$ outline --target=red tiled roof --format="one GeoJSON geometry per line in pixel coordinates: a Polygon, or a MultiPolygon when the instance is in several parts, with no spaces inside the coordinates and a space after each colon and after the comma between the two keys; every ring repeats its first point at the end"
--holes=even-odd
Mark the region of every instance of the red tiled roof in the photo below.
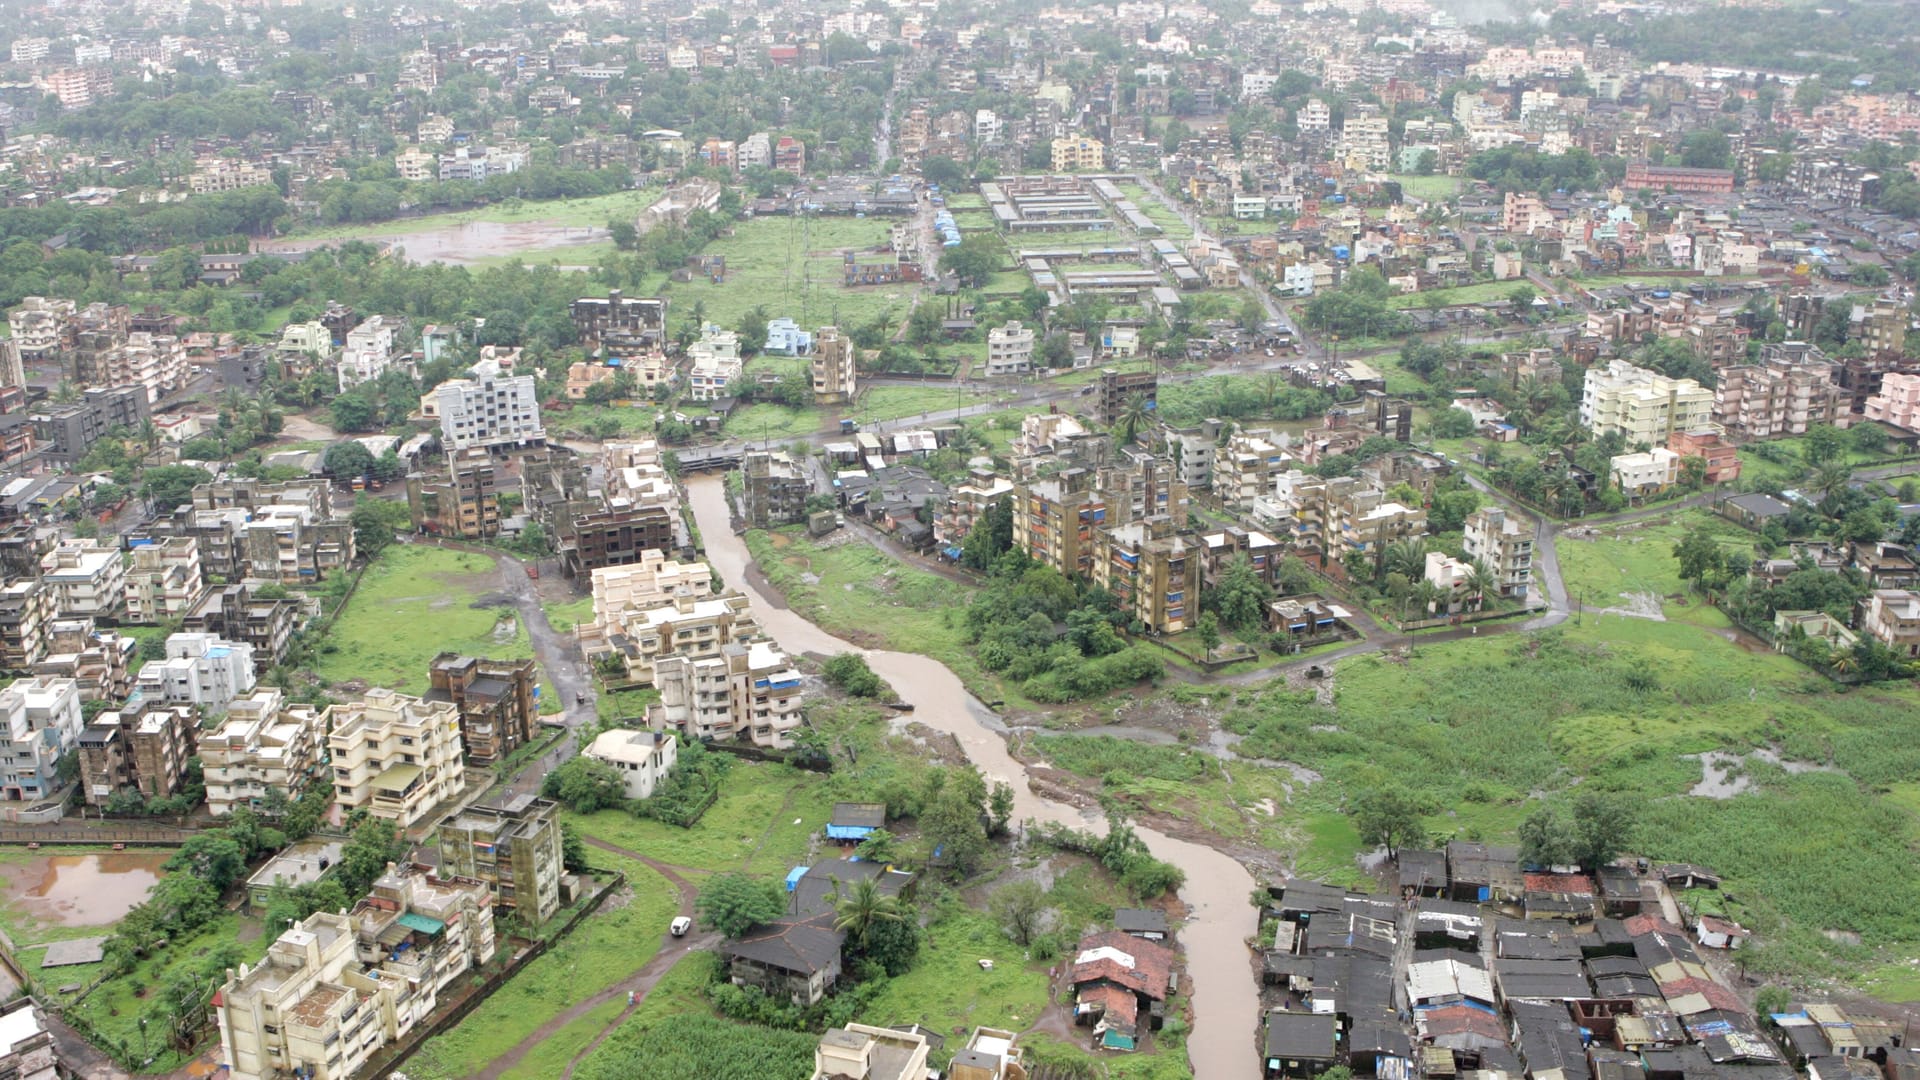
{"type": "Polygon", "coordinates": [[[1527,873],[1523,875],[1525,889],[1532,892],[1559,893],[1577,895],[1592,895],[1596,892],[1593,880],[1590,876],[1578,874],[1527,873]]]}
{"type": "Polygon", "coordinates": [[[1636,936],[1649,933],[1657,933],[1673,935],[1684,935],[1684,931],[1659,915],[1651,913],[1644,913],[1629,917],[1623,921],[1629,935],[1636,936]]]}
{"type": "Polygon", "coordinates": [[[1708,979],[1692,977],[1659,984],[1662,995],[1670,1002],[1694,993],[1700,994],[1712,1008],[1743,1014],[1750,1014],[1750,1010],[1736,993],[1718,982],[1708,979]]]}
{"type": "Polygon", "coordinates": [[[1108,1027],[1130,1030],[1138,1023],[1138,999],[1133,993],[1116,986],[1103,984],[1088,988],[1077,995],[1077,1003],[1083,1005],[1099,1005],[1103,1009],[1105,1021],[1108,1027]]]}
{"type": "Polygon", "coordinates": [[[1426,1038],[1433,1039],[1456,1034],[1472,1034],[1499,1042],[1505,1042],[1507,1038],[1506,1030],[1497,1016],[1483,1009],[1461,1006],[1419,1010],[1419,1014],[1426,1038]]]}
{"type": "Polygon", "coordinates": [[[1075,955],[1105,947],[1133,957],[1134,966],[1130,969],[1115,958],[1103,957],[1073,966],[1071,980],[1076,987],[1103,980],[1147,995],[1154,1000],[1165,1000],[1175,957],[1172,950],[1156,943],[1118,931],[1106,931],[1085,937],[1078,944],[1075,955]]]}

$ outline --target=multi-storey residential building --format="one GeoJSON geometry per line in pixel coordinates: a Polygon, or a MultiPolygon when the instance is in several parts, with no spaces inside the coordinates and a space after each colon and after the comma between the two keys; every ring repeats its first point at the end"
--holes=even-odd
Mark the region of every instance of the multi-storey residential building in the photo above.
{"type": "Polygon", "coordinates": [[[700,338],[688,347],[687,352],[690,362],[688,382],[689,395],[695,401],[705,401],[731,396],[743,369],[737,333],[709,324],[704,327],[700,338]]]}
{"type": "Polygon", "coordinates": [[[1889,298],[1879,297],[1866,304],[1854,304],[1850,310],[1849,344],[1860,343],[1869,354],[1903,351],[1908,331],[1909,313],[1905,305],[1889,298]]]}
{"type": "Polygon", "coordinates": [[[260,809],[270,790],[291,798],[297,796],[314,776],[324,748],[323,716],[311,706],[288,703],[280,689],[262,687],[230,704],[223,724],[199,737],[197,752],[202,761],[209,813],[220,818],[238,807],[260,809]]]}
{"type": "Polygon", "coordinates": [[[747,451],[742,460],[742,499],[744,515],[749,527],[763,529],[797,523],[804,520],[806,501],[812,491],[805,467],[783,451],[747,451]]]}
{"type": "Polygon", "coordinates": [[[1180,428],[1165,426],[1160,433],[1160,447],[1173,461],[1181,481],[1192,491],[1209,491],[1213,489],[1219,458],[1219,439],[1222,425],[1219,420],[1208,419],[1198,424],[1180,428]]]}
{"type": "Polygon", "coordinates": [[[655,667],[659,659],[676,656],[701,659],[719,656],[726,645],[749,642],[762,636],[745,595],[730,592],[705,596],[676,595],[669,603],[630,613],[624,621],[624,640],[614,639],[610,644],[625,660],[628,677],[635,682],[651,686],[655,667]]]}
{"type": "Polygon", "coordinates": [[[391,867],[347,915],[318,911],[282,933],[259,964],[232,971],[213,998],[224,1063],[232,1080],[273,1080],[295,1076],[308,1080],[352,1080],[382,1048],[407,1035],[436,1009],[439,995],[468,972],[491,960],[496,948],[490,891],[483,881],[437,877],[424,867],[391,867]]]}
{"type": "Polygon", "coordinates": [[[1106,166],[1104,144],[1098,140],[1087,136],[1069,136],[1053,139],[1050,145],[1052,171],[1060,173],[1103,170],[1106,166]]]}
{"type": "Polygon", "coordinates": [[[436,840],[441,872],[485,882],[492,888],[495,910],[518,915],[526,924],[539,926],[560,909],[560,880],[564,872],[558,803],[526,794],[508,796],[495,803],[470,806],[437,827],[436,840]]]}
{"type": "Polygon", "coordinates": [[[51,42],[47,37],[21,37],[11,43],[11,61],[16,64],[33,64],[45,61],[50,56],[51,42]]]}
{"type": "Polygon", "coordinates": [[[378,378],[392,363],[399,326],[397,320],[381,315],[373,315],[348,332],[338,365],[338,384],[342,392],[378,378]]]}
{"type": "Polygon", "coordinates": [[[35,441],[43,447],[47,461],[70,468],[84,457],[94,444],[116,428],[138,430],[151,416],[146,391],[135,387],[106,388],[92,387],[83,391],[80,402],[50,405],[29,414],[35,441]]]}
{"type": "Polygon", "coordinates": [[[555,545],[566,573],[575,577],[603,567],[636,563],[647,550],[678,551],[690,546],[671,483],[643,482],[641,486],[609,489],[578,462],[560,452],[543,457],[534,456],[522,462],[522,484],[526,506],[533,511],[555,545]]]}
{"type": "Polygon", "coordinates": [[[1690,379],[1672,379],[1621,360],[1612,360],[1605,369],[1593,368],[1586,373],[1579,414],[1580,422],[1598,436],[1618,431],[1629,445],[1643,443],[1664,447],[1673,430],[1693,430],[1711,422],[1714,393],[1690,379]]]}
{"type": "Polygon", "coordinates": [[[1920,657],[1920,593],[1903,589],[1877,589],[1865,600],[1860,628],[1902,657],[1909,658],[1920,657]]]}
{"type": "Polygon", "coordinates": [[[857,392],[855,356],[856,350],[851,340],[841,334],[837,327],[828,326],[820,328],[815,336],[813,357],[810,363],[815,404],[842,404],[852,402],[857,392]]]}
{"type": "Polygon", "coordinates": [[[1468,559],[1482,562],[1491,572],[1492,580],[1486,585],[1502,596],[1524,599],[1530,591],[1535,530],[1522,518],[1510,518],[1502,507],[1492,506],[1475,511],[1464,522],[1463,549],[1468,559]]]}
{"type": "Polygon", "coordinates": [[[37,1002],[31,997],[21,997],[0,1008],[0,1033],[4,1033],[4,1042],[0,1044],[0,1074],[16,1080],[61,1080],[72,1075],[68,1062],[64,1060],[37,1002]]]}
{"type": "Polygon", "coordinates": [[[994,475],[991,471],[975,469],[969,481],[958,484],[950,489],[945,512],[937,516],[933,526],[936,546],[949,547],[961,544],[979,520],[999,501],[1013,498],[1015,486],[1009,479],[994,475]]]}
{"type": "Polygon", "coordinates": [[[126,569],[125,584],[126,621],[133,624],[152,624],[186,616],[204,589],[197,540],[186,536],[172,536],[154,542],[138,544],[131,548],[131,565],[126,569]]]}
{"type": "Polygon", "coordinates": [[[1680,456],[1664,447],[1657,447],[1647,452],[1616,455],[1609,462],[1610,483],[1630,498],[1644,497],[1665,491],[1678,481],[1680,456]]]}
{"type": "Polygon", "coordinates": [[[216,635],[227,640],[242,643],[251,648],[256,674],[263,674],[285,658],[293,635],[305,623],[306,609],[301,600],[290,596],[276,597],[261,596],[251,585],[237,584],[205,591],[186,614],[182,626],[186,632],[216,635]]]}
{"type": "Polygon", "coordinates": [[[99,540],[75,538],[63,541],[41,560],[41,579],[52,592],[56,611],[63,616],[89,617],[118,617],[125,602],[126,568],[119,551],[112,544],[99,540]]]}
{"type": "Polygon", "coordinates": [[[1156,371],[1123,372],[1109,368],[1103,370],[1099,386],[1096,417],[1102,424],[1113,425],[1125,414],[1132,399],[1137,396],[1143,399],[1148,409],[1155,408],[1158,380],[1156,371]]]}
{"type": "Polygon", "coordinates": [[[707,597],[713,595],[713,571],[705,562],[675,562],[656,549],[640,553],[640,562],[626,566],[601,568],[592,572],[593,621],[578,628],[582,649],[591,661],[617,650],[622,642],[630,639],[629,621],[653,608],[673,603],[676,597],[707,597]]]}
{"type": "Polygon", "coordinates": [[[530,374],[510,378],[458,379],[441,384],[435,391],[442,438],[454,452],[471,448],[538,445],[546,441],[534,379],[530,374]]]}
{"type": "Polygon", "coordinates": [[[1178,634],[1193,626],[1197,619],[1204,558],[1201,544],[1181,532],[1185,524],[1184,515],[1178,520],[1168,515],[1157,515],[1100,530],[1098,534],[1099,555],[1093,560],[1093,580],[1113,595],[1127,614],[1154,633],[1178,634]]]}
{"type": "Polygon", "coordinates": [[[672,733],[656,729],[611,728],[600,733],[582,753],[610,765],[621,773],[625,798],[639,800],[649,799],[677,761],[678,738],[672,733]]]}
{"type": "Polygon", "coordinates": [[[465,769],[459,712],[451,701],[426,701],[385,688],[370,689],[361,703],[330,706],[325,714],[336,809],[342,815],[366,807],[373,816],[395,821],[402,830],[411,827],[441,802],[459,794],[464,789],[465,769]]]}
{"type": "Polygon", "coordinates": [[[649,721],[654,728],[673,727],[692,739],[748,739],[762,747],[785,748],[791,745],[791,734],[800,724],[802,678],[782,651],[768,642],[758,640],[729,642],[710,655],[660,656],[653,665],[653,681],[662,699],[649,709],[649,721]]]}
{"type": "Polygon", "coordinates": [[[1428,530],[1425,508],[1404,506],[1386,497],[1384,493],[1351,478],[1331,479],[1324,488],[1325,553],[1331,565],[1337,552],[1341,565],[1350,553],[1363,553],[1370,558],[1375,556],[1388,544],[1396,540],[1424,536],[1428,530]]]}
{"type": "Polygon", "coordinates": [[[1271,433],[1239,430],[1230,435],[1226,446],[1217,450],[1214,456],[1212,487],[1214,495],[1228,510],[1244,512],[1252,508],[1254,499],[1274,494],[1274,477],[1288,468],[1293,460],[1268,437],[1271,433]]]}
{"type": "MultiPolygon", "coordinates": [[[[1817,347],[1799,341],[1763,345],[1760,363],[1722,366],[1714,393],[1714,418],[1729,432],[1748,439],[1764,439],[1803,434],[1811,425],[1830,424],[1850,416],[1850,400],[1834,380],[1835,367],[1817,347]]],[[[1689,430],[1684,425],[1674,430],[1689,430]]]]}
{"type": "Polygon", "coordinates": [[[56,794],[61,786],[57,779],[57,762],[76,746],[83,723],[79,689],[75,680],[43,676],[19,679],[0,693],[0,800],[36,802],[56,794]]]}
{"type": "Polygon", "coordinates": [[[438,156],[421,150],[417,147],[411,147],[395,157],[395,166],[400,178],[412,182],[422,182],[438,179],[438,156]]]}
{"type": "Polygon", "coordinates": [[[625,297],[621,290],[611,290],[606,297],[586,297],[573,301],[570,314],[583,345],[591,349],[606,348],[617,354],[658,349],[663,342],[668,301],[663,298],[625,297]]]}
{"type": "Polygon", "coordinates": [[[192,708],[147,701],[138,706],[102,713],[78,735],[79,780],[88,805],[104,805],[116,792],[131,789],[150,800],[171,797],[186,787],[188,762],[193,758],[198,720],[192,708]]]}
{"type": "Polygon", "coordinates": [[[134,689],[130,663],[139,643],[134,638],[98,628],[93,618],[53,619],[49,624],[46,656],[31,666],[32,674],[74,679],[79,688],[83,705],[94,701],[118,703],[127,699],[134,689]]]}
{"type": "Polygon", "coordinates": [[[70,344],[74,330],[73,321],[77,308],[72,299],[28,296],[8,314],[11,336],[23,360],[40,361],[57,358],[62,349],[70,344]]]}
{"type": "Polygon", "coordinates": [[[1392,165],[1388,118],[1374,106],[1356,105],[1351,107],[1344,119],[1340,137],[1339,156],[1350,164],[1359,163],[1363,168],[1386,172],[1392,165]]]}
{"type": "Polygon", "coordinates": [[[194,705],[210,717],[223,714],[234,699],[251,691],[256,678],[251,645],[222,639],[212,634],[183,632],[170,635],[165,644],[166,656],[143,664],[135,680],[139,696],[156,701],[194,705]]]}
{"type": "Polygon", "coordinates": [[[1033,329],[1024,327],[1019,321],[1011,321],[1003,326],[988,330],[988,349],[985,372],[988,377],[1027,373],[1031,371],[1036,335],[1033,329]]]}
{"type": "Polygon", "coordinates": [[[330,490],[324,482],[306,481],[273,484],[252,480],[235,480],[199,485],[194,489],[192,506],[178,508],[173,515],[150,522],[146,534],[135,534],[134,540],[180,535],[194,537],[198,542],[203,573],[234,581],[251,578],[286,584],[310,584],[350,564],[355,554],[352,522],[333,516],[330,490]]]}
{"type": "Polygon", "coordinates": [[[333,335],[327,326],[317,320],[305,323],[289,324],[283,328],[281,338],[275,347],[276,358],[289,369],[289,373],[303,376],[331,354],[334,347],[333,335]]]}
{"type": "Polygon", "coordinates": [[[1027,484],[1016,490],[1013,505],[1013,544],[1030,557],[1066,575],[1090,576],[1094,557],[1096,531],[1109,523],[1105,499],[1091,489],[1093,477],[1086,470],[1068,469],[1056,477],[1027,484]]]}
{"type": "Polygon", "coordinates": [[[18,580],[0,588],[0,668],[14,672],[25,672],[46,655],[50,625],[56,615],[51,589],[37,580],[18,580]]]}
{"type": "Polygon", "coordinates": [[[430,533],[464,539],[483,539],[498,535],[501,525],[497,463],[484,447],[471,447],[466,450],[448,452],[448,474],[444,479],[416,472],[408,475],[407,484],[410,517],[415,527],[430,533]]]}
{"type": "Polygon", "coordinates": [[[533,660],[496,660],[463,656],[448,652],[436,656],[429,669],[431,687],[423,699],[430,702],[450,701],[458,711],[465,754],[475,765],[497,762],[533,740],[538,721],[536,706],[537,677],[533,660]]]}
{"type": "Polygon", "coordinates": [[[1622,186],[1629,191],[1670,189],[1678,194],[1729,194],[1733,189],[1735,175],[1731,170],[1651,165],[1642,161],[1629,163],[1622,186]]]}
{"type": "Polygon", "coordinates": [[[1711,485],[1729,483],[1737,479],[1740,473],[1741,464],[1736,447],[1726,441],[1722,432],[1718,427],[1710,426],[1706,428],[1690,431],[1675,430],[1666,446],[1682,458],[1697,457],[1705,462],[1704,483],[1711,485]]]}
{"type": "Polygon", "coordinates": [[[1867,398],[1864,415],[1867,419],[1881,422],[1908,431],[1920,431],[1920,373],[1889,372],[1882,377],[1880,391],[1867,398]]]}

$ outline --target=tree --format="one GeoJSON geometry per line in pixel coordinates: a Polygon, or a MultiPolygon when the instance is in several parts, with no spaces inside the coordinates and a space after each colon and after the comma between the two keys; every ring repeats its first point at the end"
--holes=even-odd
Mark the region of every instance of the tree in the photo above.
{"type": "Polygon", "coordinates": [[[1002,886],[989,896],[989,909],[1012,941],[1023,947],[1030,945],[1034,937],[1044,930],[1048,917],[1046,894],[1037,881],[1030,879],[1024,879],[1002,886]]]}
{"type": "Polygon", "coordinates": [[[370,450],[359,442],[349,440],[336,443],[328,448],[322,460],[322,471],[335,481],[367,476],[373,468],[374,458],[370,450]]]}
{"type": "Polygon", "coordinates": [[[1431,424],[1431,431],[1434,438],[1447,439],[1465,438],[1474,434],[1475,426],[1472,415],[1465,410],[1455,407],[1449,407],[1434,418],[1431,424]]]}
{"type": "Polygon", "coordinates": [[[610,238],[618,250],[627,251],[634,249],[637,244],[638,238],[637,228],[633,222],[620,219],[609,220],[607,228],[610,238]]]}
{"type": "Polygon", "coordinates": [[[164,878],[150,890],[146,904],[152,910],[155,924],[163,936],[181,936],[205,925],[217,916],[220,910],[220,893],[210,882],[192,873],[174,873],[164,878]]]}
{"type": "Polygon", "coordinates": [[[1267,604],[1273,597],[1272,587],[1262,578],[1245,555],[1237,554],[1230,558],[1221,572],[1218,584],[1207,596],[1222,622],[1237,631],[1246,632],[1257,629],[1263,621],[1267,604]]]}
{"type": "Polygon", "coordinates": [[[1633,815],[1631,805],[1622,797],[1586,792],[1575,797],[1572,809],[1572,830],[1575,841],[1573,853],[1576,863],[1585,868],[1596,869],[1611,862],[1624,848],[1633,826],[1633,815]]]}
{"type": "Polygon", "coordinates": [[[1198,621],[1196,631],[1209,659],[1222,642],[1218,616],[1210,611],[1203,613],[1198,621]]]}
{"type": "Polygon", "coordinates": [[[1811,424],[1803,438],[1803,453],[1808,465],[1816,468],[1840,458],[1846,447],[1848,440],[1846,433],[1831,425],[1825,424],[1811,424]]]}
{"type": "Polygon", "coordinates": [[[989,831],[992,836],[1005,835],[1015,808],[1015,792],[1011,785],[1003,781],[995,781],[989,799],[989,831]]]}
{"type": "Polygon", "coordinates": [[[329,406],[333,428],[343,431],[368,431],[377,427],[378,411],[374,402],[361,392],[342,394],[332,400],[329,406]]]}
{"type": "Polygon", "coordinates": [[[1003,248],[998,243],[977,237],[963,237],[960,244],[943,250],[938,263],[940,272],[955,274],[966,287],[977,287],[1001,268],[1003,248]]]}
{"type": "Polygon", "coordinates": [[[1673,548],[1673,555],[1678,560],[1680,577],[1703,591],[1713,592],[1727,585],[1726,559],[1720,544],[1709,530],[1697,527],[1689,530],[1673,548]]]}
{"type": "Polygon", "coordinates": [[[1689,492],[1699,491],[1704,485],[1707,471],[1707,462],[1703,457],[1697,456],[1683,457],[1680,463],[1680,481],[1682,489],[1689,492]]]}
{"type": "Polygon", "coordinates": [[[756,306],[743,315],[737,330],[741,351],[748,356],[760,353],[768,338],[768,328],[769,320],[767,310],[764,306],[756,306]]]}
{"type": "Polygon", "coordinates": [[[360,555],[369,559],[374,558],[393,543],[398,530],[411,526],[410,512],[406,504],[384,500],[364,499],[355,506],[349,518],[354,530],[356,548],[360,555]]]}
{"type": "Polygon", "coordinates": [[[543,796],[560,800],[577,813],[588,814],[619,805],[625,799],[625,785],[619,770],[607,762],[581,754],[570,759],[545,777],[542,787],[543,796]]]}
{"type": "Polygon", "coordinates": [[[1154,403],[1150,401],[1144,393],[1134,393],[1126,399],[1121,412],[1114,423],[1123,445],[1132,443],[1140,429],[1148,424],[1152,418],[1154,410],[1154,403]]]}
{"type": "Polygon", "coordinates": [[[872,671],[864,657],[857,653],[847,652],[838,654],[828,660],[823,668],[823,675],[828,682],[853,696],[870,699],[879,697],[885,690],[885,683],[872,671]]]}
{"type": "Polygon", "coordinates": [[[341,853],[338,875],[343,889],[351,896],[364,895],[373,882],[385,872],[388,864],[404,859],[410,845],[392,821],[379,818],[368,818],[357,827],[341,853]]]}
{"type": "Polygon", "coordinates": [[[193,835],[164,863],[164,868],[178,874],[187,874],[205,881],[218,892],[223,892],[242,876],[246,870],[248,854],[241,844],[222,831],[207,831],[193,835]]]}
{"type": "Polygon", "coordinates": [[[701,890],[695,904],[703,926],[716,930],[729,939],[738,938],[758,926],[779,917],[786,911],[785,897],[776,883],[735,872],[711,878],[701,890]]]}
{"type": "Polygon", "coordinates": [[[1348,810],[1363,843],[1386,849],[1390,858],[1397,857],[1397,852],[1404,847],[1425,842],[1424,809],[1413,794],[1401,787],[1390,786],[1365,791],[1354,798],[1348,810]]]}
{"type": "Polygon", "coordinates": [[[847,889],[838,889],[833,901],[835,928],[847,934],[849,948],[856,954],[863,952],[867,937],[874,926],[883,922],[897,922],[903,917],[899,897],[883,893],[876,878],[863,877],[847,889]]]}
{"type": "Polygon", "coordinates": [[[1558,806],[1542,803],[1523,820],[1517,830],[1521,863],[1532,866],[1558,866],[1578,863],[1581,840],[1574,826],[1558,806]]]}
{"type": "Polygon", "coordinates": [[[926,183],[946,189],[950,189],[965,182],[967,178],[965,168],[961,163],[945,157],[928,157],[921,162],[921,176],[926,183]]]}
{"type": "Polygon", "coordinates": [[[170,465],[148,469],[142,478],[141,493],[156,512],[164,515],[191,501],[193,489],[198,485],[211,482],[213,478],[209,471],[191,466],[170,465]]]}
{"type": "Polygon", "coordinates": [[[936,853],[956,875],[964,877],[972,872],[988,845],[979,799],[971,798],[956,785],[948,784],[940,790],[920,816],[919,825],[928,845],[929,857],[936,853]]]}
{"type": "Polygon", "coordinates": [[[1774,984],[1770,984],[1760,988],[1755,995],[1755,1010],[1763,1017],[1785,1012],[1792,1004],[1792,993],[1785,987],[1774,984]]]}
{"type": "Polygon", "coordinates": [[[855,856],[866,862],[884,865],[892,864],[896,858],[896,840],[891,832],[883,828],[876,828],[867,834],[856,847],[855,856]]]}
{"type": "Polygon", "coordinates": [[[1731,151],[1730,140],[1726,134],[1715,129],[1705,128],[1694,131],[1687,136],[1682,145],[1681,165],[1688,168],[1725,169],[1731,167],[1731,151]]]}

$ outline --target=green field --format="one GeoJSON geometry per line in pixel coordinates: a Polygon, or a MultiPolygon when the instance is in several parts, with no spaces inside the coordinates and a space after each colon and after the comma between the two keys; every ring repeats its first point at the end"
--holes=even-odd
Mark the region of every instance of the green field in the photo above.
{"type": "Polygon", "coordinates": [[[1399,183],[1404,197],[1424,201],[1444,201],[1453,197],[1465,186],[1466,182],[1463,178],[1441,175],[1424,176],[1413,174],[1398,174],[1389,178],[1399,183]]]}
{"type": "Polygon", "coordinates": [[[1668,618],[1702,622],[1706,625],[1726,627],[1726,619],[1691,592],[1681,577],[1671,550],[1691,528],[1705,527],[1730,551],[1750,556],[1756,536],[1733,523],[1704,512],[1684,512],[1615,526],[1596,525],[1597,537],[1571,541],[1563,534],[1557,546],[1569,597],[1590,608],[1629,606],[1636,595],[1661,598],[1657,608],[1668,618]]]}
{"type": "Polygon", "coordinates": [[[541,201],[510,200],[495,205],[467,210],[377,223],[312,229],[294,233],[288,239],[298,240],[317,239],[342,240],[379,238],[479,222],[502,223],[535,223],[574,227],[604,227],[611,219],[636,217],[660,197],[660,189],[644,189],[588,198],[541,201]]]}
{"type": "MultiPolygon", "coordinates": [[[[166,1045],[173,1009],[158,990],[170,972],[183,967],[190,971],[217,949],[226,950],[232,966],[258,963],[271,942],[261,933],[259,921],[225,912],[187,938],[175,941],[137,963],[131,973],[109,980],[67,1011],[90,1025],[99,1036],[128,1050],[127,1057],[135,1057],[142,1046],[142,1020],[153,1071],[167,1071],[190,1059],[166,1045]]],[[[88,984],[104,973],[104,963],[52,969],[41,973],[49,987],[68,984],[88,984]]]]}
{"type": "Polygon", "coordinates": [[[709,243],[703,253],[726,256],[726,281],[717,285],[702,277],[686,282],[661,281],[656,290],[671,300],[673,320],[689,317],[699,304],[706,321],[736,328],[747,311],[764,305],[769,317],[792,317],[804,328],[832,324],[851,328],[871,321],[885,310],[903,319],[916,286],[907,283],[849,289],[842,286],[842,252],[884,248],[890,236],[890,225],[879,220],[829,217],[768,217],[734,223],[731,234],[709,243]]]}
{"type": "Polygon", "coordinates": [[[587,816],[568,814],[581,834],[650,856],[673,866],[701,872],[744,870],[757,874],[779,876],[802,862],[831,814],[831,801],[819,775],[783,765],[738,763],[726,774],[719,799],[694,828],[685,829],[610,809],[587,816]]]}
{"type": "Polygon", "coordinates": [[[770,442],[780,444],[818,434],[827,428],[826,410],[816,407],[792,408],[784,405],[760,402],[736,408],[723,424],[723,430],[729,438],[741,439],[756,443],[770,442]]]}
{"type": "Polygon", "coordinates": [[[1430,306],[1447,306],[1484,303],[1507,299],[1517,288],[1537,293],[1537,288],[1524,280],[1486,282],[1446,289],[1437,289],[1392,296],[1388,306],[1398,309],[1420,309],[1430,306]]]}

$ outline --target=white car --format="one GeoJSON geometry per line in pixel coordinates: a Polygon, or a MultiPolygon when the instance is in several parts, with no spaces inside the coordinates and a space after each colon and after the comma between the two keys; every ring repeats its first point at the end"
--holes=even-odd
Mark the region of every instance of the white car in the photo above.
{"type": "Polygon", "coordinates": [[[670,923],[670,932],[672,936],[679,937],[685,936],[692,926],[692,918],[685,916],[678,916],[670,923]]]}

